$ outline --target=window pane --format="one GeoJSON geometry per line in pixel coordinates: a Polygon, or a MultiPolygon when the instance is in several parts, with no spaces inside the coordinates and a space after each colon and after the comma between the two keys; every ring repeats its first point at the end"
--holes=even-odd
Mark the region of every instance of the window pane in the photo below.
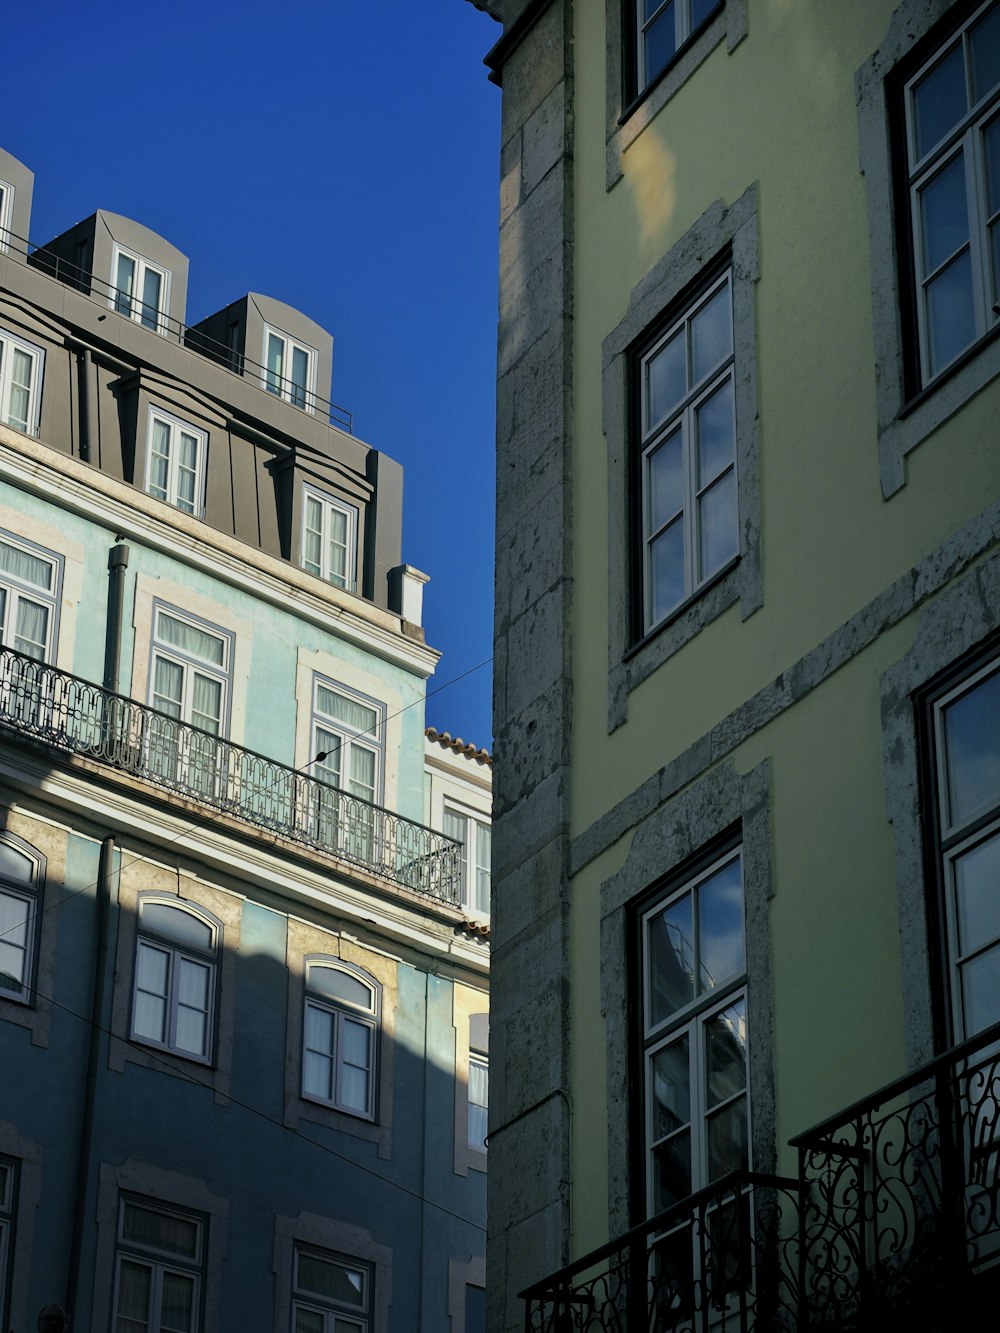
{"type": "Polygon", "coordinates": [[[743,923],[743,900],[740,859],[736,857],[698,887],[700,969],[699,974],[699,991],[712,988],[745,970],[745,958],[743,923]]]}
{"type": "Polygon", "coordinates": [[[692,32],[698,27],[718,5],[719,0],[692,0],[692,32]]]}
{"type": "Polygon", "coordinates": [[[340,694],[320,684],[317,688],[317,710],[329,717],[341,722],[360,733],[369,732],[374,735],[377,727],[378,717],[377,711],[358,701],[340,694]]]}
{"type": "Polygon", "coordinates": [[[152,423],[151,440],[151,453],[149,475],[149,490],[159,498],[166,499],[169,475],[169,456],[170,428],[166,422],[154,419],[152,423]]]}
{"type": "Polygon", "coordinates": [[[191,720],[194,725],[217,734],[220,728],[223,696],[222,683],[217,678],[205,676],[196,672],[193,677],[192,708],[191,720]]]}
{"type": "Polygon", "coordinates": [[[151,1292],[152,1270],[145,1265],[141,1265],[124,1258],[120,1264],[117,1310],[118,1318],[118,1329],[122,1330],[147,1327],[151,1292]]]}
{"type": "Polygon", "coordinates": [[[27,431],[30,405],[30,391],[33,359],[21,348],[13,348],[13,354],[8,413],[8,423],[18,429],[27,431]]]}
{"type": "Polygon", "coordinates": [[[333,998],[357,1005],[366,1009],[373,1009],[373,998],[370,988],[358,978],[339,969],[317,965],[310,965],[308,973],[308,985],[310,989],[333,998]]]}
{"type": "Polygon", "coordinates": [[[967,110],[963,46],[959,41],[943,60],[938,63],[913,89],[913,102],[917,158],[921,158],[943,138],[965,115],[967,110]]]}
{"type": "Polygon", "coordinates": [[[324,1333],[324,1315],[318,1311],[312,1310],[296,1305],[295,1310],[295,1333],[324,1333]]]}
{"type": "Polygon", "coordinates": [[[1000,82],[1000,6],[995,6],[970,30],[970,42],[972,57],[972,81],[974,102],[978,102],[1000,82]]]}
{"type": "Polygon", "coordinates": [[[355,743],[351,747],[351,774],[350,789],[353,794],[368,800],[375,800],[376,756],[374,752],[355,743]]]}
{"type": "Polygon", "coordinates": [[[191,913],[167,904],[155,903],[143,903],[141,910],[141,924],[143,929],[151,930],[178,943],[210,951],[213,945],[213,930],[209,925],[191,913]]]}
{"type": "Polygon", "coordinates": [[[683,1037],[658,1051],[651,1057],[648,1067],[650,1107],[650,1139],[654,1143],[690,1122],[690,1064],[689,1037],[686,1033],[683,1037]]]}
{"type": "Polygon", "coordinates": [[[158,323],[158,315],[161,304],[161,293],[162,279],[160,273],[146,266],[143,279],[143,289],[142,308],[140,314],[140,321],[144,326],[156,329],[158,323]]]}
{"type": "Polygon", "coordinates": [[[315,730],[315,748],[317,754],[324,753],[327,758],[314,765],[314,771],[320,779],[331,783],[336,786],[340,786],[340,760],[341,742],[340,737],[324,728],[317,726],[315,730]]]}
{"type": "Polygon", "coordinates": [[[27,885],[32,883],[34,870],[33,862],[8,844],[0,840],[0,876],[8,880],[27,885]]]}
{"type": "Polygon", "coordinates": [[[654,534],[683,509],[685,482],[683,468],[683,454],[682,431],[678,428],[649,454],[646,461],[648,526],[649,534],[654,534]]]}
{"type": "MultiPolygon", "coordinates": [[[[991,217],[1000,207],[1000,115],[986,127],[983,133],[983,147],[986,170],[987,190],[987,215],[991,217]]],[[[996,13],[1000,18],[1000,7],[996,13]]]]}
{"type": "Polygon", "coordinates": [[[126,1202],[124,1206],[122,1226],[122,1235],[125,1240],[151,1248],[197,1260],[200,1251],[199,1224],[194,1219],[126,1202]]]}
{"type": "Polygon", "coordinates": [[[698,312],[691,322],[692,387],[698,383],[727,357],[731,351],[730,306],[729,286],[727,281],[698,312]]]}
{"type": "Polygon", "coordinates": [[[19,993],[26,978],[25,974],[27,957],[28,921],[31,906],[27,900],[0,892],[0,991],[19,993]]]}
{"type": "Polygon", "coordinates": [[[5,542],[0,542],[0,570],[22,581],[46,591],[51,591],[53,586],[53,568],[51,562],[40,558],[26,551],[5,542]]]}
{"type": "Polygon", "coordinates": [[[1000,833],[995,835],[964,854],[955,862],[955,875],[959,940],[959,952],[964,955],[1000,938],[1000,833]]]}
{"type": "Polygon", "coordinates": [[[207,1013],[200,1009],[194,1009],[182,1004],[177,1007],[173,1046],[178,1050],[205,1057],[208,1053],[207,1013]]]}
{"type": "Polygon", "coordinates": [[[702,489],[733,462],[734,442],[733,382],[730,377],[726,382],[699,406],[697,414],[698,466],[698,488],[702,489]]]}
{"type": "Polygon", "coordinates": [[[687,377],[686,372],[685,335],[683,328],[647,362],[647,429],[652,429],[667,415],[685,395],[687,377]]]}
{"type": "Polygon", "coordinates": [[[990,246],[992,257],[993,285],[993,304],[1000,304],[1000,222],[996,222],[990,229],[990,246]]]}
{"type": "Polygon", "coordinates": [[[649,978],[648,983],[648,1025],[651,1029],[694,999],[694,938],[691,894],[687,894],[668,908],[656,914],[647,924],[649,978]]]}
{"type": "Polygon", "coordinates": [[[344,1108],[364,1114],[369,1112],[369,1078],[367,1072],[345,1065],[341,1071],[341,1089],[338,1101],[344,1108]]]}
{"type": "Polygon", "coordinates": [[[746,1169],[748,1161],[747,1120],[746,1098],[742,1098],[713,1115],[707,1122],[709,1184],[732,1170],[746,1169]]]}
{"type": "Polygon", "coordinates": [[[207,1011],[208,1004],[210,971],[209,966],[186,959],[181,959],[178,990],[178,1000],[180,1004],[207,1011]]]}
{"type": "Polygon", "coordinates": [[[306,1010],[306,1046],[312,1050],[328,1054],[332,1053],[334,1045],[334,1017],[330,1012],[307,1003],[306,1010]]]}
{"type": "Polygon", "coordinates": [[[964,1037],[971,1037],[1000,1020],[1000,946],[996,946],[986,952],[978,955],[960,968],[965,1024],[964,1037]]]}
{"type": "Polygon", "coordinates": [[[163,996],[167,994],[168,963],[169,955],[165,952],[140,941],[137,958],[137,983],[144,991],[163,996]]]}
{"type": "Polygon", "coordinates": [[[164,1270],[162,1282],[162,1302],[161,1333],[189,1333],[193,1328],[194,1298],[195,1284],[192,1277],[164,1270]]]}
{"type": "Polygon", "coordinates": [[[710,1109],[746,1087],[746,1007],[745,1000],[741,999],[705,1024],[706,1080],[707,1105],[710,1109]]]}
{"type": "Polygon", "coordinates": [[[371,1027],[345,1018],[343,1022],[343,1059],[349,1064],[366,1071],[370,1066],[371,1027]]]}
{"type": "Polygon", "coordinates": [[[465,1322],[464,1333],[485,1333],[486,1327],[486,1315],[485,1292],[483,1288],[465,1284],[465,1322]]]}
{"type": "Polygon", "coordinates": [[[659,16],[646,31],[643,38],[645,51],[645,75],[647,83],[651,81],[669,61],[676,51],[675,16],[676,0],[670,0],[659,16]]]}
{"type": "Polygon", "coordinates": [[[952,825],[962,822],[975,812],[1000,800],[1000,671],[997,671],[944,709],[944,723],[949,821],[952,825]]]}
{"type": "Polygon", "coordinates": [[[659,622],[683,600],[685,591],[684,556],[684,520],[680,517],[650,545],[650,622],[654,624],[659,622]]]}
{"type": "Polygon", "coordinates": [[[118,258],[116,282],[117,292],[115,302],[115,308],[120,313],[131,314],[131,303],[130,298],[133,292],[135,276],[135,261],[124,254],[119,254],[118,258]]]}
{"type": "Polygon", "coordinates": [[[292,352],[291,383],[290,397],[295,406],[304,407],[306,403],[306,391],[308,379],[308,354],[298,347],[294,347],[292,352]]]}
{"type": "Polygon", "coordinates": [[[927,287],[927,300],[929,331],[931,372],[935,373],[952,360],[972,342],[975,336],[975,320],[973,302],[973,287],[970,252],[967,248],[962,254],[938,275],[927,287]]]}
{"type": "Polygon", "coordinates": [[[14,644],[15,649],[39,661],[44,659],[48,636],[49,608],[29,600],[22,595],[18,600],[14,644]]]}
{"type": "Polygon", "coordinates": [[[960,153],[920,190],[921,225],[925,275],[933,272],[969,240],[969,225],[966,190],[964,154],[960,153]]]}
{"type": "Polygon", "coordinates": [[[653,1183],[653,1213],[662,1211],[692,1193],[691,1173],[690,1131],[685,1130],[652,1151],[653,1183]]]}
{"type": "Polygon", "coordinates": [[[281,378],[283,373],[284,345],[283,340],[272,333],[268,333],[266,360],[267,375],[265,381],[267,391],[280,396],[282,390],[281,378]]]}
{"type": "Polygon", "coordinates": [[[736,472],[731,469],[707,491],[699,499],[700,553],[700,578],[707,578],[738,553],[738,530],[736,510],[736,472]]]}
{"type": "Polygon", "coordinates": [[[156,636],[159,641],[174,646],[191,655],[221,666],[225,664],[225,642],[223,638],[161,611],[157,617],[156,636]]]}
{"type": "Polygon", "coordinates": [[[329,1102],[333,1101],[333,1062],[330,1057],[308,1050],[305,1054],[303,1070],[303,1090],[305,1094],[317,1097],[329,1102]]]}
{"type": "Polygon", "coordinates": [[[365,1277],[363,1271],[322,1256],[300,1251],[298,1255],[297,1277],[296,1284],[297,1289],[359,1308],[364,1305],[365,1277]]]}
{"type": "Polygon", "coordinates": [[[158,656],[154,660],[154,684],[153,703],[156,708],[176,718],[180,718],[183,689],[183,668],[178,664],[158,656]]]}

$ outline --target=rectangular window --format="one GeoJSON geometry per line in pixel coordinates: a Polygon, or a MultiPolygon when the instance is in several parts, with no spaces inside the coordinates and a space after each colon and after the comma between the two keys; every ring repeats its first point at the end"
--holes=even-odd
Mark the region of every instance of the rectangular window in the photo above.
{"type": "Polygon", "coordinates": [[[113,288],[109,303],[118,312],[152,330],[165,334],[169,284],[169,273],[141,256],[116,246],[113,261],[113,288]]]}
{"type": "Polygon", "coordinates": [[[9,249],[11,238],[11,228],[13,205],[14,187],[7,182],[0,180],[0,252],[4,252],[9,249]]]}
{"type": "Polygon", "coordinates": [[[202,914],[173,903],[142,901],[140,907],[133,995],[131,1037],[207,1063],[211,1059],[220,932],[216,923],[205,918],[202,914]]]}
{"type": "Polygon", "coordinates": [[[39,548],[17,541],[7,534],[0,534],[0,632],[3,644],[38,661],[50,661],[54,645],[60,565],[58,556],[46,553],[39,548]]]}
{"type": "Polygon", "coordinates": [[[738,549],[735,404],[731,276],[727,272],[683,312],[638,358],[640,419],[638,502],[641,512],[639,561],[642,584],[642,632],[651,631],[737,557],[738,549]]]}
{"type": "Polygon", "coordinates": [[[370,1266],[350,1257],[297,1245],[295,1249],[291,1333],[369,1333],[372,1298],[372,1276],[370,1266]]]}
{"type": "Polygon", "coordinates": [[[381,795],[384,707],[375,701],[348,691],[343,687],[315,676],[313,690],[312,743],[314,755],[324,755],[311,769],[316,777],[336,788],[342,795],[318,790],[315,817],[317,838],[323,846],[366,864],[370,863],[373,852],[375,806],[381,795]]]}
{"type": "Polygon", "coordinates": [[[488,1058],[484,1055],[470,1053],[468,1076],[468,1144],[470,1148],[487,1151],[489,1070],[488,1058]]]}
{"type": "Polygon", "coordinates": [[[312,412],[315,408],[316,351],[285,334],[265,328],[264,341],[264,370],[262,383],[267,391],[304,410],[312,412]]]}
{"type": "Polygon", "coordinates": [[[44,355],[40,349],[5,331],[0,330],[0,419],[3,423],[27,434],[37,435],[41,384],[44,355]]]}
{"type": "Polygon", "coordinates": [[[13,845],[7,838],[0,838],[0,997],[30,1003],[40,924],[40,902],[41,888],[38,863],[13,845]]]}
{"type": "Polygon", "coordinates": [[[12,1268],[13,1248],[13,1232],[15,1197],[15,1163],[8,1159],[0,1158],[0,1327],[7,1328],[10,1315],[8,1300],[8,1278],[12,1268]]]}
{"type": "Polygon", "coordinates": [[[219,777],[218,749],[212,738],[226,733],[231,674],[232,636],[157,604],[154,611],[149,693],[149,702],[162,716],[151,720],[147,730],[148,766],[162,780],[207,793],[213,792],[219,777]]]}
{"type": "Polygon", "coordinates": [[[307,487],[304,491],[301,562],[303,568],[343,589],[355,591],[355,558],[357,538],[357,511],[352,507],[323,495],[307,487]]]}
{"type": "Polygon", "coordinates": [[[1000,0],[992,0],[976,12],[904,85],[906,185],[909,204],[921,378],[927,383],[1000,322],[1000,0]]]}
{"type": "Polygon", "coordinates": [[[146,492],[190,514],[199,516],[203,513],[207,448],[207,434],[159,410],[150,408],[147,443],[146,492]]]}
{"type": "Polygon", "coordinates": [[[936,792],[932,803],[936,816],[936,854],[943,897],[947,994],[952,1040],[970,1039],[1000,1019],[1000,917],[997,888],[1000,883],[1000,659],[994,659],[942,694],[931,705],[932,741],[936,792]]]}
{"type": "Polygon", "coordinates": [[[693,36],[721,6],[721,0],[628,0],[633,5],[637,39],[635,45],[637,64],[637,91],[642,92],[671,63],[681,46],[693,36]]]}
{"type": "Polygon", "coordinates": [[[461,843],[461,872],[462,904],[466,911],[478,919],[488,920],[490,915],[491,829],[489,823],[475,818],[471,813],[445,804],[443,833],[461,843]]]}
{"type": "Polygon", "coordinates": [[[466,1283],[465,1290],[465,1310],[464,1333],[486,1333],[486,1294],[484,1288],[466,1283]]]}
{"type": "Polygon", "coordinates": [[[202,1290],[204,1278],[205,1219],[152,1204],[144,1200],[122,1198],[120,1202],[116,1259],[115,1333],[197,1333],[202,1326],[202,1290]]]}
{"type": "Polygon", "coordinates": [[[641,1044],[647,1216],[655,1215],[732,1171],[749,1167],[747,1008],[741,854],[735,850],[643,912],[641,919],[641,993],[636,1011],[642,1015],[641,1044]]]}
{"type": "Polygon", "coordinates": [[[307,962],[302,1078],[303,1096],[326,1103],[338,1110],[370,1120],[375,1120],[375,1096],[380,1007],[380,989],[373,980],[365,979],[357,969],[348,970],[325,960],[307,962]]]}

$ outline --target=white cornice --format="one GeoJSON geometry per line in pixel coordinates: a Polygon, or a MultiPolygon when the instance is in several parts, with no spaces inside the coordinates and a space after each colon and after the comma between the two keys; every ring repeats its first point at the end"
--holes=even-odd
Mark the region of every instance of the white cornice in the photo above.
{"type": "Polygon", "coordinates": [[[29,437],[0,424],[0,479],[102,524],[125,537],[130,537],[242,590],[253,597],[292,611],[319,627],[425,680],[433,672],[441,654],[402,633],[400,618],[326,584],[318,593],[314,577],[178,511],[170,510],[138,490],[29,437]]]}

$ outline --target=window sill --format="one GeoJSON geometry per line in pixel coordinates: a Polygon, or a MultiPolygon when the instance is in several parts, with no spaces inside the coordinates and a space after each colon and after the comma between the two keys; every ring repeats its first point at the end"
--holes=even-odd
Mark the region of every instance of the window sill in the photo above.
{"type": "Polygon", "coordinates": [[[652,96],[669,75],[684,59],[689,51],[701,38],[706,28],[720,16],[725,6],[726,0],[720,0],[711,12],[704,18],[699,26],[680,46],[671,58],[664,66],[627,105],[618,120],[619,127],[623,126],[646,100],[652,96]]]}
{"type": "Polygon", "coordinates": [[[678,621],[716,585],[729,575],[732,570],[739,564],[740,556],[736,555],[700,586],[674,609],[670,614],[658,623],[631,646],[622,658],[623,663],[627,663],[643,652],[645,648],[678,621]]]}
{"type": "Polygon", "coordinates": [[[355,1121],[360,1124],[371,1125],[377,1124],[375,1117],[347,1109],[307,1093],[301,1093],[301,1099],[303,1103],[320,1108],[339,1117],[344,1117],[351,1121],[355,1121]]]}
{"type": "Polygon", "coordinates": [[[949,381],[977,358],[983,350],[1000,337],[1000,321],[994,327],[972,344],[962,353],[903,404],[897,416],[897,420],[904,420],[916,411],[942,389],[949,381]]]}

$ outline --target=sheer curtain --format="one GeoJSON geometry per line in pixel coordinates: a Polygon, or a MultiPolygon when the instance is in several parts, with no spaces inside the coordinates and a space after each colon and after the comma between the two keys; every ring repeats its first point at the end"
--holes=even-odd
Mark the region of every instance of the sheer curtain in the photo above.
{"type": "Polygon", "coordinates": [[[53,572],[51,563],[7,543],[0,541],[0,570],[13,576],[24,582],[51,592],[53,572]]]}

